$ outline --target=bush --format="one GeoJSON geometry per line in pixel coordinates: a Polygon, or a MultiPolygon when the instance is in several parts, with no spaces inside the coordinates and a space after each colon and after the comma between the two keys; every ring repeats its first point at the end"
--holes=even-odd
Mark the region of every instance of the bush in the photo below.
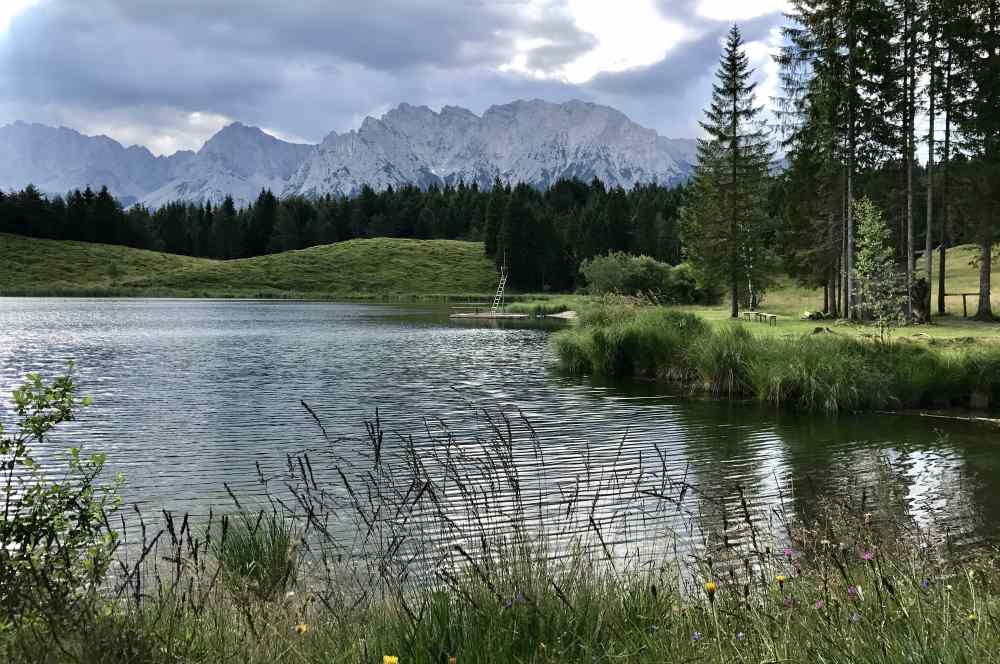
{"type": "Polygon", "coordinates": [[[108,517],[119,505],[117,491],[122,481],[119,476],[109,485],[98,484],[105,458],[99,454],[83,459],[78,448],[68,449],[67,473],[57,480],[47,479],[58,474],[43,470],[33,456],[33,448],[51,444],[48,432],[61,423],[73,420],[80,407],[89,405],[89,399],[78,399],[71,372],[47,385],[38,374],[29,374],[24,385],[13,391],[14,412],[18,419],[16,431],[8,434],[0,423],[0,469],[3,473],[4,494],[9,502],[0,525],[0,624],[20,624],[45,620],[49,625],[73,618],[88,598],[92,599],[108,572],[117,544],[117,535],[108,528],[108,517]]]}
{"type": "Polygon", "coordinates": [[[583,261],[579,269],[587,284],[587,292],[596,295],[612,293],[626,295],[650,295],[662,304],[680,304],[709,303],[718,298],[717,294],[700,286],[692,269],[686,264],[671,266],[647,256],[635,256],[622,252],[614,252],[583,261]]]}

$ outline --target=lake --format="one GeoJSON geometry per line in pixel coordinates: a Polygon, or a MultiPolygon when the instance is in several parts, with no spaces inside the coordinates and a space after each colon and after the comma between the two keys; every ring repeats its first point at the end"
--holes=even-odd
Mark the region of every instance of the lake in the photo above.
{"type": "MultiPolygon", "coordinates": [[[[94,406],[59,433],[44,457],[72,442],[87,451],[107,451],[110,467],[127,476],[126,503],[154,515],[163,509],[203,516],[210,510],[233,509],[224,482],[240,497],[259,495],[258,471],[279,477],[290,456],[306,448],[332,448],[342,458],[361,459],[366,423],[379,411],[387,451],[400,448],[405,435],[431,458],[445,442],[440,432],[447,426],[457,447],[488,430],[483,411],[512,416],[513,461],[538,491],[554,495],[582,473],[639,472],[645,466],[659,468],[649,476],[663,487],[665,474],[701,493],[732,502],[744,494],[755,507],[792,509],[886,481],[922,522],[937,524],[962,543],[980,542],[1000,535],[1000,431],[987,425],[906,415],[799,415],[756,405],[689,398],[646,383],[603,385],[559,376],[545,347],[552,325],[493,326],[451,322],[441,306],[211,300],[0,298],[0,420],[11,423],[9,393],[29,370],[53,377],[74,359],[81,392],[93,396],[94,406]],[[311,405],[334,443],[328,444],[301,402],[311,405]],[[532,427],[544,464],[528,441],[532,427]]],[[[615,505],[604,495],[602,508],[610,515],[615,505]]],[[[626,533],[615,543],[627,545],[637,535],[626,533]]]]}

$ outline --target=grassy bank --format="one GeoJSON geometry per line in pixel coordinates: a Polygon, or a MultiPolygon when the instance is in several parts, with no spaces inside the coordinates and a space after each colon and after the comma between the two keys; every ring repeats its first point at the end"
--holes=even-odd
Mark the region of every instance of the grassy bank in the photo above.
{"type": "Polygon", "coordinates": [[[1000,405],[1000,346],[980,343],[945,343],[934,345],[898,341],[884,345],[865,339],[839,335],[755,335],[756,324],[713,325],[694,313],[663,308],[607,303],[583,308],[579,326],[554,334],[551,343],[561,368],[570,373],[617,377],[641,376],[671,382],[693,391],[704,391],[736,398],[748,398],[803,410],[829,412],[911,407],[994,406],[1000,405]]]}
{"type": "Polygon", "coordinates": [[[0,295],[239,297],[369,298],[420,297],[491,293],[497,286],[494,264],[484,257],[481,243],[440,240],[379,239],[355,240],[254,258],[226,261],[193,258],[110,245],[45,240],[0,234],[0,295]]]}

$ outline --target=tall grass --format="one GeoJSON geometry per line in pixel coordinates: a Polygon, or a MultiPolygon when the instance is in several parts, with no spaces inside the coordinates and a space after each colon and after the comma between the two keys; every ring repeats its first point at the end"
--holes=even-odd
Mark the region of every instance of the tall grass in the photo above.
{"type": "Polygon", "coordinates": [[[218,540],[214,552],[226,580],[236,593],[249,593],[264,601],[272,600],[284,594],[295,581],[298,571],[300,551],[300,542],[294,522],[274,512],[259,511],[256,515],[244,512],[223,520],[222,535],[218,540]]]}
{"type": "Polygon", "coordinates": [[[593,306],[581,315],[579,327],[554,334],[551,345],[562,369],[576,375],[591,374],[608,377],[653,377],[674,382],[688,389],[721,394],[731,398],[753,398],[780,406],[803,410],[832,412],[929,406],[968,406],[987,401],[995,407],[1000,401],[1000,347],[942,348],[907,342],[880,344],[869,340],[833,335],[755,336],[741,323],[713,328],[695,316],[662,308],[619,303],[593,306]]]}
{"type": "MultiPolygon", "coordinates": [[[[912,520],[887,467],[873,487],[856,485],[835,502],[802,499],[794,509],[782,504],[759,504],[738,485],[722,495],[704,495],[696,480],[673,476],[665,460],[583,459],[576,479],[553,488],[552,479],[523,472],[525,458],[544,470],[546,450],[530,422],[482,411],[480,433],[462,441],[450,430],[428,428],[426,442],[407,436],[389,447],[377,416],[360,441],[326,439],[289,459],[282,492],[271,495],[274,511],[237,517],[229,527],[168,519],[159,533],[143,524],[107,589],[54,630],[45,622],[3,622],[0,655],[10,662],[380,662],[386,654],[406,664],[461,662],[966,662],[993,661],[1000,632],[1000,559],[993,550],[959,550],[945,531],[912,520]],[[272,592],[250,593],[233,579],[249,579],[272,592]]],[[[660,311],[644,321],[700,326],[660,311]]],[[[720,342],[728,358],[745,343],[737,334],[720,342]]],[[[268,492],[277,478],[260,479],[268,492]]]]}

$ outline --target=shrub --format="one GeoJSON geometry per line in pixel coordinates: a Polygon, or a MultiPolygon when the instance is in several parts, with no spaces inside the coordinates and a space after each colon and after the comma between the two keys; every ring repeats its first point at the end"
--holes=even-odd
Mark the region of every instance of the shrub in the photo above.
{"type": "Polygon", "coordinates": [[[52,444],[48,433],[57,425],[74,419],[79,408],[91,404],[88,398],[78,399],[70,365],[70,372],[47,385],[37,373],[29,374],[25,383],[13,392],[13,410],[18,419],[16,430],[8,434],[0,423],[0,467],[3,473],[3,489],[7,502],[4,517],[0,522],[0,623],[18,624],[44,619],[51,625],[74,617],[85,599],[93,597],[107,573],[117,546],[117,535],[108,528],[108,516],[119,506],[118,489],[122,481],[119,477],[109,484],[99,484],[105,457],[98,454],[85,459],[78,448],[69,448],[65,478],[44,470],[35,459],[33,448],[52,444]]]}
{"type": "Polygon", "coordinates": [[[608,254],[583,261],[579,269],[587,284],[587,292],[596,295],[612,293],[626,295],[647,295],[664,304],[680,304],[709,303],[718,299],[717,293],[700,285],[689,265],[670,266],[647,256],[635,256],[622,252],[613,252],[608,254]]]}

